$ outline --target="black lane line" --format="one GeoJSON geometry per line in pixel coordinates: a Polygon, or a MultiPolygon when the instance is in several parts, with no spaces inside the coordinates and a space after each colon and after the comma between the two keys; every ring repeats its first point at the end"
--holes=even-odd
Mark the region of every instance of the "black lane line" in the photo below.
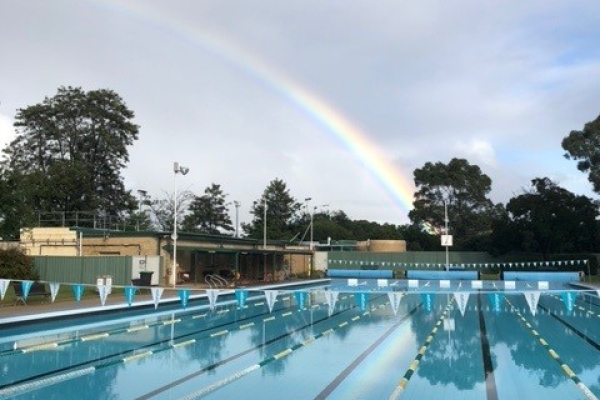
{"type": "Polygon", "coordinates": [[[387,337],[412,315],[420,308],[422,307],[422,303],[421,303],[407,314],[391,327],[376,341],[361,354],[333,380],[313,399],[316,400],[323,400],[327,398],[348,376],[359,364],[363,362],[365,358],[371,354],[387,337]]]}
{"type": "Polygon", "coordinates": [[[487,399],[490,400],[498,400],[498,396],[497,391],[493,366],[491,357],[490,348],[485,321],[482,309],[481,298],[482,294],[478,294],[478,302],[479,318],[481,346],[485,377],[485,383],[487,399]]]}
{"type": "MultiPolygon", "coordinates": [[[[205,373],[229,362],[239,358],[259,349],[291,335],[304,329],[310,326],[310,324],[304,325],[279,336],[273,338],[263,343],[250,348],[232,356],[202,368],[190,374],[147,393],[133,400],[147,400],[163,392],[205,373]]],[[[351,307],[333,314],[331,316],[337,316],[350,311],[358,307],[358,304],[351,307]]],[[[314,325],[332,318],[328,316],[312,322],[314,325]]],[[[375,298],[371,301],[377,300],[375,298]]],[[[383,297],[382,295],[377,298],[383,297]]]]}
{"type": "Polygon", "coordinates": [[[572,325],[559,317],[545,307],[538,304],[538,307],[547,312],[550,316],[569,329],[597,350],[600,351],[600,344],[572,325]]]}

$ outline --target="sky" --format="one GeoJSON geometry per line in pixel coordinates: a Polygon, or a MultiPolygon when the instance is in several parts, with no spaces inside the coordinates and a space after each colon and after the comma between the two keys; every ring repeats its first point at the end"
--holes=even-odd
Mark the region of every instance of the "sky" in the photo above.
{"type": "Polygon", "coordinates": [[[130,161],[123,173],[127,189],[142,190],[159,199],[176,190],[189,190],[199,195],[212,183],[220,184],[229,202],[240,201],[240,222],[251,221],[250,208],[273,179],[282,179],[297,202],[311,197],[308,208],[320,211],[343,210],[350,218],[397,224],[407,224],[414,191],[413,171],[429,162],[447,163],[453,158],[465,158],[492,179],[491,200],[503,203],[524,191],[535,177],[548,177],[570,191],[595,198],[586,174],[578,172],[575,161],[563,158],[562,138],[600,115],[600,4],[597,0],[455,1],[318,0],[227,0],[111,1],[89,0],[0,0],[0,149],[16,136],[12,125],[18,109],[33,105],[55,95],[59,86],[115,90],[135,114],[134,122],[140,126],[139,140],[130,148],[130,161]],[[189,174],[174,176],[173,162],[189,167],[189,174]]]}

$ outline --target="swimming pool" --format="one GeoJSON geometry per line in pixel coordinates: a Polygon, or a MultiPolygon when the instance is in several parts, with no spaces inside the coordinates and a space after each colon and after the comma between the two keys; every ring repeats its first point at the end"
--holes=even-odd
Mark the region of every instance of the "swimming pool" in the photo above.
{"type": "Polygon", "coordinates": [[[242,307],[233,296],[219,298],[214,308],[205,303],[181,308],[149,310],[140,315],[118,314],[82,320],[74,318],[46,323],[0,328],[0,398],[13,399],[234,399],[429,399],[595,399],[600,393],[600,301],[594,291],[579,291],[551,282],[540,291],[538,283],[517,282],[507,288],[499,282],[422,281],[333,280],[330,285],[314,289],[250,291],[242,307]]]}

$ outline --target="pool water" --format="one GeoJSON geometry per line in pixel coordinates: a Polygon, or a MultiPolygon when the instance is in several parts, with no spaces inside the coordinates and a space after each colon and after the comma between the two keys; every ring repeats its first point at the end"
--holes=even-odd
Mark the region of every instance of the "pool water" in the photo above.
{"type": "Polygon", "coordinates": [[[518,283],[513,290],[504,290],[491,283],[475,289],[470,285],[453,281],[441,288],[438,282],[419,282],[417,287],[405,281],[391,281],[382,286],[374,281],[349,282],[340,280],[316,290],[251,292],[242,307],[232,296],[220,298],[215,307],[203,304],[170,310],[149,310],[137,315],[98,316],[96,321],[69,318],[58,323],[0,327],[0,398],[5,399],[214,399],[462,399],[596,399],[600,392],[600,301],[595,292],[578,291],[554,283],[543,291],[528,283],[518,283]]]}

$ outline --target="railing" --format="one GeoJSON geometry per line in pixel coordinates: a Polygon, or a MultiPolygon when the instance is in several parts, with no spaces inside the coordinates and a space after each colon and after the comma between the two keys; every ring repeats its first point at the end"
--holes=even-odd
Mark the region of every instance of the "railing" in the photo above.
{"type": "Polygon", "coordinates": [[[228,287],[230,286],[229,281],[221,276],[216,274],[209,274],[205,276],[205,282],[212,288],[224,287],[228,287]]]}

